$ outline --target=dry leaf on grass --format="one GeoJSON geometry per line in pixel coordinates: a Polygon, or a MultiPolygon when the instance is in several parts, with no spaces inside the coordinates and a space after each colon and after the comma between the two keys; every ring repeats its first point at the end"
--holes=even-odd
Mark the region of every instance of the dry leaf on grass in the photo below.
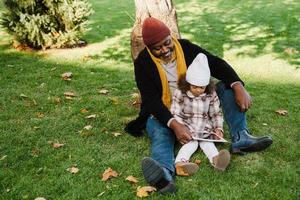
{"type": "Polygon", "coordinates": [[[59,97],[55,97],[54,100],[55,105],[56,104],[60,104],[61,103],[61,99],[59,97]]]}
{"type": "Polygon", "coordinates": [[[75,174],[79,172],[79,169],[76,167],[72,166],[72,167],[67,169],[67,171],[71,172],[69,173],[75,174]]]}
{"type": "Polygon", "coordinates": [[[53,143],[52,146],[54,149],[57,149],[64,146],[66,144],[57,143],[53,143]]]}
{"type": "Polygon", "coordinates": [[[101,94],[107,94],[108,92],[109,91],[105,89],[102,89],[98,92],[101,94]]]}
{"type": "Polygon", "coordinates": [[[33,200],[47,200],[43,197],[38,197],[33,200]]]}
{"type": "Polygon", "coordinates": [[[280,110],[275,111],[276,113],[282,116],[284,116],[288,114],[288,111],[283,109],[278,109],[280,110]]]}
{"type": "Polygon", "coordinates": [[[119,174],[115,171],[111,169],[113,168],[110,168],[110,167],[106,169],[102,175],[102,181],[106,181],[112,177],[117,177],[118,175],[119,174]]]}
{"type": "Polygon", "coordinates": [[[84,118],[88,119],[92,119],[96,118],[96,114],[92,114],[92,115],[87,116],[84,118]]]}
{"type": "Polygon", "coordinates": [[[86,127],[85,125],[83,129],[86,130],[91,130],[93,127],[90,125],[86,125],[86,127]]]}
{"type": "Polygon", "coordinates": [[[195,159],[194,163],[198,165],[198,167],[201,163],[201,160],[197,159],[195,159]]]}
{"type": "Polygon", "coordinates": [[[73,75],[72,72],[66,72],[62,74],[61,77],[62,79],[66,81],[70,81],[73,75]]]}
{"type": "Polygon", "coordinates": [[[39,112],[37,114],[36,112],[36,116],[39,118],[44,118],[45,116],[43,113],[39,112]]]}
{"type": "Polygon", "coordinates": [[[19,95],[21,98],[30,98],[28,96],[22,93],[19,95]]]}
{"type": "Polygon", "coordinates": [[[66,92],[64,93],[65,99],[70,100],[71,100],[75,97],[76,97],[75,93],[73,92],[66,92]]]}
{"type": "Polygon", "coordinates": [[[82,108],[80,111],[80,113],[88,113],[89,112],[86,108],[82,108]]]}
{"type": "Polygon", "coordinates": [[[152,192],[156,191],[156,188],[155,188],[151,186],[146,186],[142,187],[138,187],[137,190],[136,196],[141,198],[149,196],[149,193],[152,192]]]}
{"type": "Polygon", "coordinates": [[[111,134],[115,137],[121,136],[123,134],[118,132],[114,132],[111,134]]]}
{"type": "Polygon", "coordinates": [[[127,177],[127,178],[125,179],[131,183],[138,183],[138,180],[133,176],[131,175],[127,177]]]}

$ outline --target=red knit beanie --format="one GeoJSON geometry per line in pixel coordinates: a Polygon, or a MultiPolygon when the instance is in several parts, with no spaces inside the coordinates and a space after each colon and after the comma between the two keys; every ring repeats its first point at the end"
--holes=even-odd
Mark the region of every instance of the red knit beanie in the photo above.
{"type": "Polygon", "coordinates": [[[170,29],[161,21],[157,19],[152,17],[149,17],[144,20],[142,28],[142,37],[145,45],[148,46],[156,43],[159,42],[165,38],[169,35],[170,35],[170,29]]]}

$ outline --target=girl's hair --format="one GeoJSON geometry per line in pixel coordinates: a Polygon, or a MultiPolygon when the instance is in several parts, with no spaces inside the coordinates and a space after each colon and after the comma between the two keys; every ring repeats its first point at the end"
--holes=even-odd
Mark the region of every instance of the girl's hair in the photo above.
{"type": "MultiPolygon", "coordinates": [[[[189,89],[190,91],[190,86],[191,84],[186,81],[186,74],[184,74],[180,76],[178,82],[178,89],[181,90],[182,93],[186,93],[189,89]]],[[[214,90],[215,92],[215,85],[211,79],[209,83],[206,87],[204,92],[207,94],[211,94],[214,90]]]]}

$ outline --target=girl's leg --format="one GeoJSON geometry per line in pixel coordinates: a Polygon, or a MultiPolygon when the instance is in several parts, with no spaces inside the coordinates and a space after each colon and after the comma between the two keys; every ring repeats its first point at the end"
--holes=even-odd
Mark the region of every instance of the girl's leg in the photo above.
{"type": "Polygon", "coordinates": [[[201,149],[202,149],[204,153],[208,158],[213,167],[218,170],[223,171],[226,169],[230,162],[230,152],[229,154],[228,150],[221,150],[219,153],[213,142],[200,142],[199,145],[201,149]]]}
{"type": "Polygon", "coordinates": [[[198,146],[198,141],[193,140],[189,142],[188,143],[183,145],[179,151],[177,155],[175,160],[175,164],[179,162],[182,162],[189,161],[189,160],[193,153],[197,150],[198,146]]]}
{"type": "Polygon", "coordinates": [[[209,160],[211,164],[215,163],[213,162],[213,158],[219,154],[219,152],[217,148],[216,148],[214,143],[212,142],[201,141],[200,143],[199,141],[199,145],[202,150],[209,160]]]}

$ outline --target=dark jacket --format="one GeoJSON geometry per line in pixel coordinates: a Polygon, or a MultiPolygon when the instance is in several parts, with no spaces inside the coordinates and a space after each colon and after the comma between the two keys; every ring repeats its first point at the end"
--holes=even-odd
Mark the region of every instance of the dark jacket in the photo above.
{"type": "MultiPolygon", "coordinates": [[[[141,94],[142,101],[141,108],[138,118],[128,123],[124,130],[134,136],[141,136],[147,120],[150,114],[151,114],[159,121],[166,126],[169,120],[173,117],[168,108],[163,104],[162,99],[162,86],[160,78],[159,73],[155,64],[152,60],[149,54],[145,48],[139,54],[137,58],[134,63],[134,67],[136,83],[139,90],[141,94]]],[[[195,57],[200,53],[207,55],[209,66],[211,72],[211,76],[222,81],[229,89],[231,84],[236,81],[242,81],[230,65],[222,59],[218,57],[211,54],[205,50],[187,40],[179,39],[184,55],[187,67],[191,64],[195,57]]]]}

